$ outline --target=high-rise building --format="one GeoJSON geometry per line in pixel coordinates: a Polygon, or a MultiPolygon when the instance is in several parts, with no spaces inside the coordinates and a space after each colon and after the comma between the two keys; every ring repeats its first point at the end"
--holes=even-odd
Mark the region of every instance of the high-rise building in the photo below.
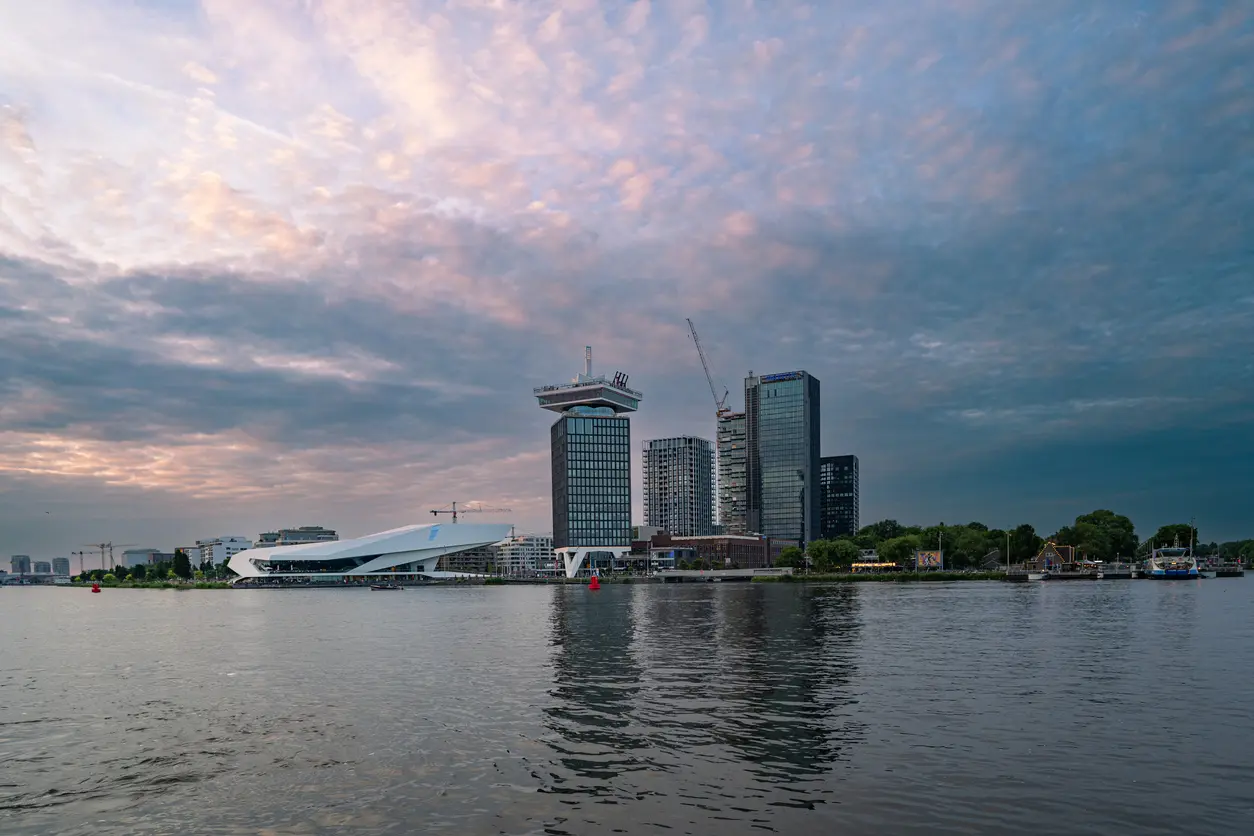
{"type": "Polygon", "coordinates": [[[820,461],[820,477],[821,515],[820,536],[824,539],[855,536],[859,529],[859,461],[856,455],[823,456],[820,461]]]}
{"type": "Polygon", "coordinates": [[[33,562],[33,574],[42,575],[52,575],[52,567],[51,562],[47,561],[38,560],[33,562]]]}
{"type": "Polygon", "coordinates": [[[795,539],[804,544],[817,538],[820,527],[820,494],[818,482],[820,452],[820,382],[804,370],[745,378],[747,463],[747,525],[749,530],[772,538],[795,539]]]}
{"type": "Polygon", "coordinates": [[[646,440],[643,447],[643,485],[645,525],[658,527],[676,536],[706,536],[713,533],[714,499],[714,448],[709,440],[691,436],[646,440]]]}
{"type": "Polygon", "coordinates": [[[11,557],[11,570],[14,575],[24,575],[31,574],[31,560],[29,556],[25,555],[15,555],[11,557]]]}
{"type": "Polygon", "coordinates": [[[541,408],[561,414],[551,427],[553,546],[562,559],[567,577],[575,577],[586,560],[590,570],[612,567],[614,558],[631,552],[630,429],[626,413],[637,411],[642,394],[627,387],[627,375],[617,372],[612,379],[592,375],[591,347],[585,349],[585,371],[568,384],[540,387],[533,390],[541,408]]]}
{"type": "Polygon", "coordinates": [[[69,558],[63,557],[57,557],[52,559],[52,570],[54,575],[68,577],[70,574],[70,562],[69,558]]]}
{"type": "Polygon", "coordinates": [[[718,480],[717,485],[718,507],[718,521],[723,534],[744,534],[747,530],[747,460],[746,417],[744,412],[724,412],[717,417],[718,480]]]}

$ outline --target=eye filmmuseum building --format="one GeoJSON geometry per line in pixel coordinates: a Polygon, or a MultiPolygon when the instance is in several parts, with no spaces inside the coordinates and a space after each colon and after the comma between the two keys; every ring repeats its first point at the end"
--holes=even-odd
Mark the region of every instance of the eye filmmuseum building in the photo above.
{"type": "Polygon", "coordinates": [[[566,577],[575,577],[586,564],[589,570],[609,569],[616,560],[631,551],[631,458],[630,427],[627,414],[637,410],[643,394],[627,387],[627,375],[619,372],[612,378],[592,375],[591,347],[585,348],[585,371],[568,384],[545,386],[533,390],[541,408],[560,414],[550,429],[551,445],[553,529],[553,550],[561,558],[566,577]]]}

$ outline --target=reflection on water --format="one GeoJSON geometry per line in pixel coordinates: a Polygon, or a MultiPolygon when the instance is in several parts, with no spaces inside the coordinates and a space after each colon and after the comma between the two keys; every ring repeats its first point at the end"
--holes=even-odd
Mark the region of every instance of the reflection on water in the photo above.
{"type": "Polygon", "coordinates": [[[831,795],[834,786],[823,778],[861,735],[848,685],[855,671],[853,650],[857,640],[857,589],[850,586],[806,590],[804,596],[764,585],[670,585],[663,587],[607,587],[597,596],[571,587],[559,590],[553,602],[554,686],[545,711],[548,741],[567,775],[555,774],[552,791],[574,796],[571,803],[608,797],[648,801],[650,822],[659,826],[683,826],[695,809],[718,812],[724,820],[742,819],[761,828],[776,829],[779,807],[811,808],[831,795]]]}
{"type": "Polygon", "coordinates": [[[5,590],[0,619],[0,830],[6,836],[110,836],[176,833],[287,836],[445,832],[461,834],[753,833],[1239,833],[1254,819],[1250,670],[1254,663],[1254,582],[1214,580],[1181,583],[752,585],[609,585],[597,593],[578,587],[422,588],[383,596],[364,590],[161,594],[145,591],[5,590]]]}

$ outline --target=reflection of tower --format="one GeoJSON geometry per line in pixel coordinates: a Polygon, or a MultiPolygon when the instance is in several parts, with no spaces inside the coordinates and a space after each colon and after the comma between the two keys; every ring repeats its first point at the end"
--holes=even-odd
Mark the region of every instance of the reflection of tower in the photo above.
{"type": "Polygon", "coordinates": [[[862,735],[855,716],[855,701],[847,690],[855,672],[854,658],[858,632],[857,587],[851,585],[802,591],[750,584],[723,593],[716,632],[721,669],[738,671],[734,688],[722,695],[728,704],[721,713],[729,719],[717,725],[721,742],[736,752],[739,759],[754,764],[753,772],[761,783],[789,785],[794,798],[806,780],[815,782],[815,792],[820,792],[828,766],[842,757],[842,749],[862,735]]]}
{"type": "Polygon", "coordinates": [[[562,556],[567,577],[575,577],[587,559],[590,570],[611,567],[615,558],[629,553],[631,544],[630,429],[626,414],[637,410],[643,394],[627,387],[627,375],[617,372],[612,379],[592,375],[591,346],[585,348],[585,371],[568,384],[540,387],[533,390],[542,408],[561,414],[551,428],[553,531],[554,551],[562,556]]]}
{"type": "MultiPolygon", "coordinates": [[[[554,650],[552,703],[544,709],[546,725],[560,737],[556,749],[563,767],[587,782],[579,790],[594,796],[613,793],[606,780],[637,768],[634,754],[646,746],[647,741],[627,731],[640,689],[641,670],[630,652],[635,633],[632,611],[633,586],[609,585],[592,597],[581,587],[562,586],[554,590],[552,624],[554,650]]],[[[569,782],[569,776],[563,776],[563,783],[569,782]]],[[[577,791],[568,787],[563,792],[577,791]]]]}

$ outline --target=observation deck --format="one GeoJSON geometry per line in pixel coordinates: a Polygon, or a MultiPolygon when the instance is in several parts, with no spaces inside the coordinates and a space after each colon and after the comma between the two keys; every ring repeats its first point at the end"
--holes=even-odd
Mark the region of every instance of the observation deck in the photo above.
{"type": "Polygon", "coordinates": [[[585,371],[569,383],[539,387],[532,390],[542,409],[562,413],[579,407],[610,409],[616,414],[638,411],[642,393],[627,386],[627,375],[617,371],[612,378],[591,375],[591,346],[585,348],[585,371]]]}

